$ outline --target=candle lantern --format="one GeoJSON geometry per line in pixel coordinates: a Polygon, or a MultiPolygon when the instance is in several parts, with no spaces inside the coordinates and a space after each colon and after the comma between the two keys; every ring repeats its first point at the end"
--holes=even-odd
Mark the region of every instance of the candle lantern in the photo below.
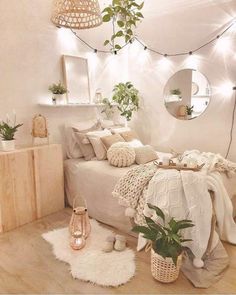
{"type": "Polygon", "coordinates": [[[78,203],[78,198],[74,199],[73,207],[73,211],[69,227],[69,230],[71,235],[71,239],[70,244],[73,249],[76,250],[82,249],[85,245],[86,244],[86,240],[88,237],[91,231],[91,227],[88,215],[88,213],[86,205],[81,205],[75,203],[78,203]]]}

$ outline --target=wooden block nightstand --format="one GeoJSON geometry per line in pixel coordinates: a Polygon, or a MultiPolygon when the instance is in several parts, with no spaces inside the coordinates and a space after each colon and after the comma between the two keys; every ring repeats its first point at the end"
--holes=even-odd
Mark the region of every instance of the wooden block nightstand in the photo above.
{"type": "Polygon", "coordinates": [[[38,146],[20,149],[10,152],[0,152],[0,232],[5,232],[42,217],[64,209],[64,189],[63,166],[63,159],[61,145],[57,144],[38,146]]]}

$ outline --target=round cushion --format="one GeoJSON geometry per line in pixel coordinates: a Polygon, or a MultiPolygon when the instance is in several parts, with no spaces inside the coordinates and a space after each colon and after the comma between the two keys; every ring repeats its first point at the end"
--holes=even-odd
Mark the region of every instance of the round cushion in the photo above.
{"type": "Polygon", "coordinates": [[[127,167],[132,165],[135,161],[135,151],[133,147],[132,147],[127,143],[123,142],[119,142],[114,144],[108,149],[107,156],[109,163],[114,166],[119,167],[127,167]]]}

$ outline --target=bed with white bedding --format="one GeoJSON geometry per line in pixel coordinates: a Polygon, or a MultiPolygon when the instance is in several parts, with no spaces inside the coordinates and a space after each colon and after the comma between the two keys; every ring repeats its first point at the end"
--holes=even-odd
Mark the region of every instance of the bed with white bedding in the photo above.
{"type": "MultiPolygon", "coordinates": [[[[129,218],[125,216],[125,208],[118,204],[118,199],[112,196],[112,192],[119,179],[125,175],[133,166],[124,168],[119,168],[109,165],[108,160],[100,161],[95,160],[87,161],[80,159],[69,159],[64,162],[67,200],[70,206],[72,205],[74,197],[82,196],[86,199],[89,215],[99,221],[112,226],[125,232],[129,232],[131,230],[132,226],[129,218]]],[[[226,175],[222,174],[225,186],[229,195],[233,202],[234,208],[236,208],[236,176],[227,179],[226,175]]],[[[157,153],[160,159],[165,155],[170,155],[163,153],[157,153]]]]}

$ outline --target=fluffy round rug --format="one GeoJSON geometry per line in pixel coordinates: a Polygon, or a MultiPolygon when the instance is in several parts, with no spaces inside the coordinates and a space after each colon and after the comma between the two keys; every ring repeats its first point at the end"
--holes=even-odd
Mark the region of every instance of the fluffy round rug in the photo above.
{"type": "Polygon", "coordinates": [[[69,264],[70,264],[71,273],[73,277],[81,280],[88,281],[104,286],[111,286],[116,287],[129,281],[135,275],[135,256],[133,251],[127,248],[125,251],[121,252],[113,251],[109,253],[104,253],[102,249],[107,236],[113,232],[103,227],[95,220],[90,220],[92,229],[89,238],[87,239],[85,248],[76,251],[71,249],[69,242],[70,236],[67,228],[64,228],[51,231],[42,235],[44,239],[50,243],[53,247],[53,251],[56,258],[69,264]]]}

